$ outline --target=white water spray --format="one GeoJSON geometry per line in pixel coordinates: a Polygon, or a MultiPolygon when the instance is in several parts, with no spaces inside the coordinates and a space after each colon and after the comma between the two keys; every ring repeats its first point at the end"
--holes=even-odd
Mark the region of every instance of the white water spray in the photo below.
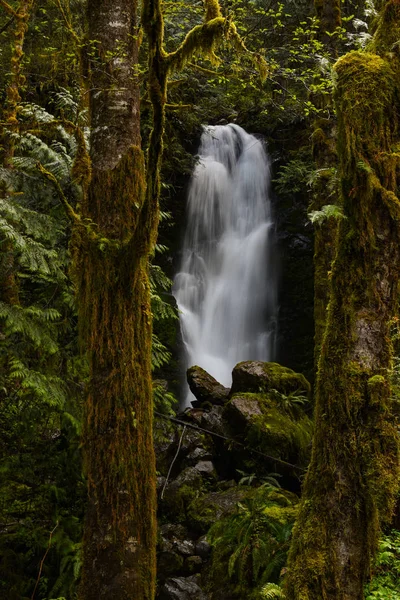
{"type": "MultiPolygon", "coordinates": [[[[276,312],[276,287],[271,267],[271,239],[273,232],[268,194],[269,178],[269,162],[262,143],[237,125],[230,124],[226,126],[207,126],[204,130],[199,151],[200,159],[193,173],[189,191],[187,213],[187,227],[184,241],[180,271],[174,279],[174,292],[180,313],[181,332],[187,355],[187,366],[199,365],[226,386],[230,386],[232,368],[239,362],[245,360],[272,360],[274,347],[276,312]]],[[[192,397],[189,393],[186,401],[188,405],[192,397]]]]}

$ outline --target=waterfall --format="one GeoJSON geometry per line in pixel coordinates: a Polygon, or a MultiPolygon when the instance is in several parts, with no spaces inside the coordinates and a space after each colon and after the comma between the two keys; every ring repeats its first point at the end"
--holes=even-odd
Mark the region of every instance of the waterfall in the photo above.
{"type": "MultiPolygon", "coordinates": [[[[271,244],[273,229],[268,191],[269,183],[269,161],[261,141],[246,132],[235,123],[224,126],[208,126],[204,128],[199,151],[199,159],[190,182],[187,209],[187,222],[183,245],[180,271],[175,275],[173,291],[179,310],[182,336],[186,352],[187,367],[198,364],[224,385],[230,386],[232,368],[239,362],[245,360],[272,360],[276,325],[276,286],[271,266],[271,244]]],[[[192,397],[189,391],[186,401],[187,406],[192,397]]]]}

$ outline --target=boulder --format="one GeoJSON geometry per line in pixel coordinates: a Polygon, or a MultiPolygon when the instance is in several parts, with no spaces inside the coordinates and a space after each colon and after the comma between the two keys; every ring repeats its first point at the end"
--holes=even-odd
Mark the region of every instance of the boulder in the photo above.
{"type": "Polygon", "coordinates": [[[198,494],[203,484],[203,475],[194,467],[189,467],[183,470],[176,479],[172,481],[166,486],[163,497],[160,498],[159,505],[177,523],[184,521],[187,507],[190,503],[198,494]]]}
{"type": "Polygon", "coordinates": [[[196,576],[188,577],[187,578],[177,577],[168,579],[161,588],[159,596],[159,600],[207,600],[207,596],[198,585],[196,576]]]}
{"type": "Polygon", "coordinates": [[[216,479],[217,476],[215,468],[211,460],[201,460],[195,465],[195,469],[204,477],[208,479],[216,479]]]}
{"type": "Polygon", "coordinates": [[[305,377],[301,374],[297,373],[290,369],[282,366],[277,363],[256,361],[244,361],[235,366],[232,373],[232,387],[230,393],[230,397],[239,393],[265,393],[271,390],[276,390],[281,393],[287,395],[294,393],[302,393],[308,396],[311,388],[309,383],[305,377]]]}
{"type": "Polygon", "coordinates": [[[202,368],[198,366],[193,366],[187,370],[187,380],[191,391],[196,398],[197,401],[193,401],[192,405],[196,407],[201,405],[206,402],[218,405],[222,405],[227,401],[229,394],[229,388],[226,388],[222,385],[202,368]]]}
{"type": "Polygon", "coordinates": [[[232,425],[240,431],[244,431],[247,425],[253,422],[254,418],[262,415],[262,412],[259,399],[253,395],[249,396],[243,395],[237,395],[232,398],[227,408],[226,413],[232,425]]]}
{"type": "Polygon", "coordinates": [[[210,411],[203,411],[200,422],[200,426],[205,429],[224,436],[229,437],[230,434],[229,429],[223,419],[223,407],[219,406],[213,406],[210,411]]]}

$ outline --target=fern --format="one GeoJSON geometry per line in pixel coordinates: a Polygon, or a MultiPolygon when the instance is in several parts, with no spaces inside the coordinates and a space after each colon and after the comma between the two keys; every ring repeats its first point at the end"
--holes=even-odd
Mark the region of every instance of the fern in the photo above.
{"type": "Polygon", "coordinates": [[[0,319],[3,319],[5,324],[4,333],[6,336],[19,335],[26,341],[30,341],[35,348],[44,350],[47,354],[55,354],[58,350],[58,346],[50,329],[49,324],[61,316],[55,309],[42,309],[36,306],[31,306],[25,309],[21,307],[0,302],[0,319]]]}
{"type": "Polygon", "coordinates": [[[18,380],[20,387],[20,396],[28,393],[44,404],[60,409],[64,409],[66,402],[66,395],[65,384],[63,380],[55,376],[46,375],[27,367],[23,362],[16,358],[10,358],[10,372],[9,376],[11,380],[18,380]]]}
{"type": "Polygon", "coordinates": [[[346,218],[342,211],[341,207],[334,205],[327,204],[320,210],[315,211],[311,211],[308,215],[309,220],[314,224],[320,224],[327,220],[331,218],[338,220],[346,218]]]}
{"type": "Polygon", "coordinates": [[[156,334],[153,333],[152,338],[152,366],[153,370],[161,367],[169,362],[172,356],[165,346],[159,339],[156,334]]]}
{"type": "Polygon", "coordinates": [[[284,592],[280,586],[273,583],[268,583],[262,587],[259,598],[262,600],[277,600],[286,598],[284,592]]]}
{"type": "Polygon", "coordinates": [[[212,526],[208,534],[208,538],[214,547],[214,552],[219,562],[228,561],[228,576],[236,581],[242,586],[261,584],[271,580],[277,580],[286,560],[295,513],[293,505],[281,506],[281,499],[290,504],[290,500],[285,492],[269,485],[268,487],[259,487],[256,493],[243,501],[238,503],[236,513],[218,522],[212,526]]]}

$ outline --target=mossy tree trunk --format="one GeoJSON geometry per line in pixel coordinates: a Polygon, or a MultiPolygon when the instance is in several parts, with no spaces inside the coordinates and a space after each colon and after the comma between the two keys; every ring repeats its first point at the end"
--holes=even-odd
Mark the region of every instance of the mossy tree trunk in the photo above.
{"type": "Polygon", "coordinates": [[[290,551],[286,587],[288,600],[362,600],[363,586],[369,575],[382,522],[391,519],[399,478],[398,435],[393,422],[390,371],[392,366],[391,321],[397,312],[400,257],[400,204],[397,196],[399,165],[398,143],[399,75],[399,58],[391,51],[393,44],[385,42],[382,34],[388,31],[393,43],[399,36],[400,4],[398,0],[386,4],[373,46],[379,54],[352,52],[340,59],[335,66],[337,76],[336,99],[338,122],[338,138],[339,172],[344,215],[339,227],[337,254],[332,268],[330,300],[327,325],[322,345],[316,391],[315,431],[311,464],[304,484],[303,497],[290,551]]]}
{"type": "MultiPolygon", "coordinates": [[[[333,100],[330,94],[319,92],[313,99],[314,103],[325,115],[316,119],[312,136],[313,156],[318,174],[313,191],[313,198],[309,209],[320,212],[326,204],[336,204],[338,195],[330,188],[330,181],[333,175],[332,170],[336,165],[337,161],[336,144],[336,120],[333,108],[333,100]]],[[[337,236],[337,221],[331,217],[315,225],[314,238],[314,325],[315,329],[314,346],[314,364],[317,371],[322,340],[326,324],[327,308],[329,300],[329,282],[328,277],[335,251],[337,236]]],[[[315,9],[319,22],[319,37],[332,59],[337,58],[337,36],[332,35],[341,24],[341,17],[340,2],[336,0],[315,0],[315,9]]]]}
{"type": "Polygon", "coordinates": [[[141,149],[138,74],[138,41],[137,2],[130,0],[88,0],[89,38],[96,41],[96,51],[91,63],[90,99],[92,176],[82,207],[82,217],[96,224],[93,236],[86,235],[80,226],[76,227],[73,243],[75,254],[74,270],[78,285],[80,335],[89,360],[90,376],[86,404],[83,442],[89,497],[84,529],[83,571],[80,597],[85,600],[149,600],[154,597],[155,577],[156,515],[155,464],[152,437],[151,316],[148,274],[148,260],[158,220],[141,221],[145,199],[145,180],[144,157],[141,149]]]}
{"type": "Polygon", "coordinates": [[[206,18],[204,23],[193,28],[174,52],[166,53],[163,44],[164,27],[161,0],[150,0],[143,3],[142,23],[149,42],[149,92],[153,107],[153,129],[150,137],[146,172],[140,138],[139,96],[137,65],[139,38],[136,0],[89,0],[89,35],[96,47],[91,62],[90,100],[91,120],[91,179],[82,143],[74,168],[75,177],[82,182],[84,190],[82,214],[75,213],[64,197],[64,204],[75,226],[72,246],[74,251],[74,272],[78,290],[80,337],[89,359],[90,375],[83,440],[89,497],[84,533],[83,569],[80,596],[83,600],[153,600],[155,589],[156,504],[155,485],[155,466],[152,438],[151,319],[148,271],[148,260],[155,244],[158,221],[159,177],[168,75],[179,70],[197,53],[215,60],[214,47],[224,37],[229,37],[239,47],[244,48],[233,23],[222,17],[217,0],[205,0],[206,18]]]}

